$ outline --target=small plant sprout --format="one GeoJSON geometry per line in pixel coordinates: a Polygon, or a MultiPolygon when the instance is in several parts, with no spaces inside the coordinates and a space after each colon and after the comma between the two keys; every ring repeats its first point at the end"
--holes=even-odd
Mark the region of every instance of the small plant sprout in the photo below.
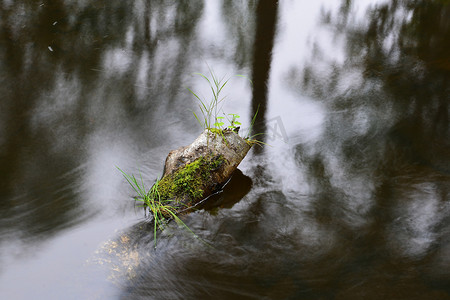
{"type": "MultiPolygon", "coordinates": [[[[225,79],[225,77],[218,77],[212,69],[208,66],[210,78],[202,73],[193,73],[200,76],[207,81],[212,92],[212,99],[209,101],[201,97],[190,89],[188,89],[198,101],[201,114],[201,117],[194,112],[193,113],[196,119],[203,128],[221,136],[225,139],[223,134],[223,130],[232,130],[237,133],[242,124],[237,120],[241,117],[235,113],[225,114],[222,109],[224,101],[226,97],[222,97],[223,90],[229,81],[230,79],[225,79]],[[230,124],[224,128],[224,121],[225,117],[230,124]],[[224,116],[219,116],[219,114],[223,114],[224,116]]],[[[254,139],[254,138],[260,134],[252,134],[253,127],[258,113],[259,106],[251,121],[247,134],[243,137],[248,143],[255,144],[264,144],[264,143],[254,139]]],[[[235,75],[248,80],[252,85],[252,81],[243,75],[235,75]]]]}
{"type": "Polygon", "coordinates": [[[230,125],[227,127],[234,130],[235,129],[239,126],[242,125],[241,123],[236,120],[239,118],[240,118],[240,116],[236,114],[229,114],[227,115],[231,116],[231,121],[229,118],[230,125]]]}
{"type": "Polygon", "coordinates": [[[216,123],[214,124],[215,128],[220,129],[222,129],[222,127],[225,123],[222,120],[225,118],[223,117],[216,117],[216,123]]]}

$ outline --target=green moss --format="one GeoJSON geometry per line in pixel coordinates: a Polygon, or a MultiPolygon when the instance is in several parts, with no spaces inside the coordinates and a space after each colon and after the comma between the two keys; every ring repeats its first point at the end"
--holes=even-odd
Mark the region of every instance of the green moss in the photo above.
{"type": "Polygon", "coordinates": [[[222,135],[223,135],[223,130],[218,128],[208,128],[209,131],[215,134],[222,135]]]}
{"type": "Polygon", "coordinates": [[[213,159],[209,160],[208,171],[214,171],[221,167],[223,164],[225,160],[223,156],[224,155],[218,155],[213,157],[211,158],[213,159]]]}
{"type": "Polygon", "coordinates": [[[192,199],[200,199],[204,197],[204,188],[210,184],[212,180],[211,176],[211,172],[216,170],[222,166],[225,160],[223,155],[208,155],[204,157],[203,156],[179,169],[174,173],[163,178],[159,183],[158,190],[162,199],[164,200],[185,198],[192,199]]]}

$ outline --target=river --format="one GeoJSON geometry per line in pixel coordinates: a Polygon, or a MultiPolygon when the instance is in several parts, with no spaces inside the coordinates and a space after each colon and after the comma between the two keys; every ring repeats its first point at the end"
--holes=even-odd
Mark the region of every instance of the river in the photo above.
{"type": "Polygon", "coordinates": [[[136,1],[2,0],[0,10],[0,299],[450,299],[450,3],[444,0],[205,1],[136,1]],[[136,206],[133,192],[116,167],[140,176],[148,187],[162,174],[164,160],[169,151],[191,143],[202,131],[192,112],[199,113],[198,103],[188,88],[208,99],[211,95],[207,82],[195,73],[208,74],[209,70],[229,81],[223,91],[223,111],[240,115],[241,132],[245,132],[257,111],[254,131],[264,146],[255,145],[223,192],[204,207],[182,219],[200,239],[174,224],[158,235],[156,249],[151,228],[142,208],[136,206]]]}

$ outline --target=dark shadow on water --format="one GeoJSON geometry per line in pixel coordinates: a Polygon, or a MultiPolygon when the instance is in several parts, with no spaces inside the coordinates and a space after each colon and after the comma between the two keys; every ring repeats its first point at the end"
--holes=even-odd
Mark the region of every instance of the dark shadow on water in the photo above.
{"type": "Polygon", "coordinates": [[[204,209],[212,214],[216,214],[218,209],[225,208],[231,208],[243,198],[251,190],[252,184],[252,179],[244,174],[238,168],[233,174],[230,180],[224,187],[222,191],[209,197],[199,209],[204,209]]]}
{"type": "MultiPolygon", "coordinates": [[[[252,72],[253,89],[251,117],[257,114],[255,123],[252,134],[260,134],[257,138],[264,142],[264,136],[267,130],[265,122],[267,106],[267,97],[270,69],[272,61],[272,54],[276,30],[278,7],[278,1],[268,0],[270,1],[259,1],[256,10],[256,30],[254,44],[253,48],[254,50],[252,72]]],[[[262,148],[255,147],[254,153],[258,154],[262,153],[262,148]]]]}

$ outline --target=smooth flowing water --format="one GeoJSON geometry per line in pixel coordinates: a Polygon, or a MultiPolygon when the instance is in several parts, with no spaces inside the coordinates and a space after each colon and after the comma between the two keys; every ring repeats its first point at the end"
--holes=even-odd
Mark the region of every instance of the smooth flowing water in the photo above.
{"type": "Polygon", "coordinates": [[[450,4],[447,0],[359,1],[344,0],[300,1],[185,1],[1,0],[0,7],[0,299],[450,299],[450,150],[449,125],[450,81],[450,4]],[[172,224],[158,236],[155,250],[153,232],[141,208],[135,206],[132,191],[116,167],[135,174],[141,174],[148,187],[162,174],[164,160],[169,151],[191,143],[202,131],[191,111],[198,111],[197,103],[187,88],[210,98],[209,86],[195,72],[208,73],[208,65],[219,75],[228,78],[224,111],[240,115],[244,134],[254,113],[258,111],[255,130],[268,146],[253,148],[224,192],[208,203],[205,208],[185,217],[184,221],[201,239],[196,239],[189,232],[172,224]]]}

